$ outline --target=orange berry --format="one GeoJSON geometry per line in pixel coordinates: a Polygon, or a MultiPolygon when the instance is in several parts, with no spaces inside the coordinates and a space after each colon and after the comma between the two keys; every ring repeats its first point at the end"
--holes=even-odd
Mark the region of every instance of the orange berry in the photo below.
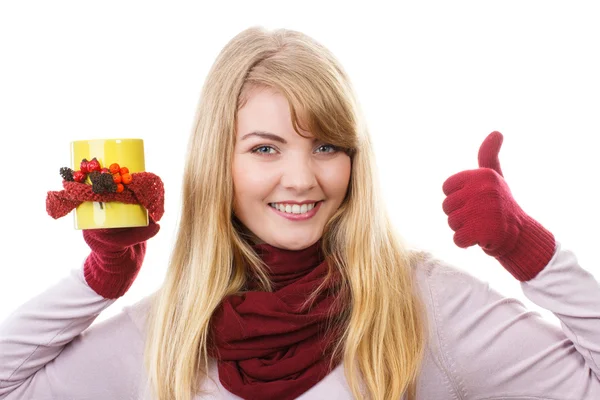
{"type": "Polygon", "coordinates": [[[111,174],[115,174],[120,172],[120,167],[118,163],[114,163],[109,166],[109,170],[111,174]]]}
{"type": "Polygon", "coordinates": [[[121,175],[125,175],[125,174],[129,173],[129,169],[127,167],[123,167],[119,169],[121,170],[119,171],[121,175]]]}
{"type": "Polygon", "coordinates": [[[132,178],[131,174],[127,173],[126,173],[122,175],[121,174],[122,183],[124,184],[128,184],[132,182],[132,178]]]}
{"type": "Polygon", "coordinates": [[[112,175],[113,177],[113,182],[118,184],[122,182],[122,178],[120,174],[118,173],[112,175]]]}
{"type": "Polygon", "coordinates": [[[124,190],[124,185],[120,183],[118,183],[117,186],[116,192],[119,193],[123,192],[124,190]]]}

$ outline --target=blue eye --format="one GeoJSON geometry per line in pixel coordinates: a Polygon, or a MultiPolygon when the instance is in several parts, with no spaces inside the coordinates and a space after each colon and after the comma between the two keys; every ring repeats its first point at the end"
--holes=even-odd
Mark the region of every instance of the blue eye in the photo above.
{"type": "MultiPolygon", "coordinates": [[[[276,150],[275,148],[269,145],[261,145],[251,150],[252,155],[253,154],[257,154],[269,156],[274,155],[276,150]],[[272,152],[268,150],[273,150],[273,152],[272,152]],[[266,150],[267,151],[263,151],[261,150],[266,150]]],[[[334,153],[338,151],[339,150],[336,146],[328,144],[325,144],[318,147],[317,150],[324,148],[328,148],[331,150],[327,151],[318,151],[316,152],[323,153],[334,153]]]]}
{"type": "Polygon", "coordinates": [[[253,153],[264,154],[268,155],[269,154],[274,154],[272,153],[265,152],[261,151],[257,151],[260,149],[273,149],[274,151],[274,148],[270,146],[262,145],[264,146],[260,146],[255,148],[250,152],[253,153]]]}
{"type": "Polygon", "coordinates": [[[332,153],[337,151],[339,149],[336,146],[328,144],[326,144],[321,146],[318,148],[323,148],[323,147],[327,148],[328,147],[332,149],[331,151],[326,151],[326,153],[332,153]]]}

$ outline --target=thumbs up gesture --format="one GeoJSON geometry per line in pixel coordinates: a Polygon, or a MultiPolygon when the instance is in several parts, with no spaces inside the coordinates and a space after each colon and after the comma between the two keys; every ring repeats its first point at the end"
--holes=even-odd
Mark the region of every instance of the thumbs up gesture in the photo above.
{"type": "Polygon", "coordinates": [[[447,196],[443,203],[443,211],[447,214],[450,228],[455,231],[454,242],[462,249],[478,244],[485,253],[496,258],[515,278],[521,281],[527,281],[535,277],[549,262],[553,256],[556,244],[554,236],[540,224],[524,212],[514,199],[502,173],[498,156],[503,140],[501,132],[495,131],[488,135],[480,147],[478,156],[479,168],[460,172],[447,179],[443,185],[443,192],[447,196]]]}

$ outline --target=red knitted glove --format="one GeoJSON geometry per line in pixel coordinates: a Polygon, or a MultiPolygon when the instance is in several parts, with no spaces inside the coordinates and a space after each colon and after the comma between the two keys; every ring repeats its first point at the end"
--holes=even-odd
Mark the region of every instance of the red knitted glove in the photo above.
{"type": "Polygon", "coordinates": [[[450,228],[455,231],[454,242],[462,249],[478,244],[485,253],[494,257],[519,281],[526,281],[532,279],[548,264],[554,253],[556,244],[554,236],[540,224],[524,212],[515,201],[501,171],[498,155],[503,139],[502,133],[495,131],[488,136],[480,147],[478,156],[479,168],[460,172],[447,179],[443,185],[443,192],[447,197],[443,203],[443,211],[447,214],[450,228]]]}
{"type": "Polygon", "coordinates": [[[137,276],[145,256],[146,248],[146,241],[158,233],[160,226],[151,219],[149,225],[145,227],[98,229],[91,229],[83,230],[83,238],[92,251],[85,261],[84,266],[84,275],[87,283],[95,292],[106,298],[115,299],[125,294],[137,276]]]}

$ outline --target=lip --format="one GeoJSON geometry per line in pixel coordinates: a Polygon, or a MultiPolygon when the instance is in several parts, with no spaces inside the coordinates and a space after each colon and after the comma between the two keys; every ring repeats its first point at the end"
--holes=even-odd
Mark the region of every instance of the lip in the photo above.
{"type": "MultiPolygon", "coordinates": [[[[315,207],[311,210],[306,213],[302,214],[296,214],[286,213],[282,212],[277,209],[267,205],[270,209],[279,215],[289,220],[296,221],[302,221],[307,220],[313,217],[318,211],[323,201],[318,201],[315,207]]],[[[286,203],[289,204],[299,204],[297,203],[286,203]]]]}
{"type": "Polygon", "coordinates": [[[291,200],[287,200],[285,201],[272,202],[270,203],[287,204],[295,204],[299,205],[316,203],[322,200],[305,200],[300,202],[291,200]]]}

